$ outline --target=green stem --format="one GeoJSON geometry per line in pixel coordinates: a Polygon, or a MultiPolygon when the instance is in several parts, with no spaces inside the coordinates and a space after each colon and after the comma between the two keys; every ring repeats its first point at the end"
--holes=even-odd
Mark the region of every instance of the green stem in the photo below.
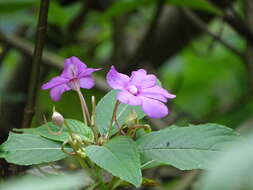
{"type": "Polygon", "coordinates": [[[32,65],[32,69],[30,77],[29,89],[28,93],[27,102],[24,110],[24,114],[22,124],[22,128],[29,127],[31,123],[35,110],[36,101],[38,88],[40,75],[40,68],[42,57],[45,39],[47,26],[47,22],[49,5],[49,0],[41,0],[40,6],[39,19],[37,27],[36,40],[35,49],[34,49],[32,65]]]}
{"type": "Polygon", "coordinates": [[[92,111],[91,122],[91,126],[94,133],[95,140],[96,144],[98,140],[98,133],[99,133],[97,128],[96,125],[96,103],[95,96],[92,96],[92,111]]]}
{"type": "Polygon", "coordinates": [[[89,113],[86,102],[81,92],[80,88],[77,90],[76,91],[78,94],[80,100],[83,116],[84,122],[87,126],[89,122],[89,125],[91,121],[90,118],[89,113]]]}
{"type": "Polygon", "coordinates": [[[117,120],[117,113],[118,107],[120,103],[118,100],[117,100],[115,104],[114,109],[113,111],[111,120],[110,125],[108,131],[108,133],[106,137],[108,140],[110,137],[112,132],[113,122],[117,120]]]}

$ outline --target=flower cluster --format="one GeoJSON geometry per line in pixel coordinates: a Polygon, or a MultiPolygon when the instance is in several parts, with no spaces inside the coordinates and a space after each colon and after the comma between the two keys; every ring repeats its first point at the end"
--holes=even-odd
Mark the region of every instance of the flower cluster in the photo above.
{"type": "MultiPolygon", "coordinates": [[[[143,69],[141,69],[132,72],[130,77],[124,74],[117,72],[114,66],[112,66],[106,77],[108,83],[111,88],[119,90],[117,95],[117,99],[119,102],[133,106],[140,106],[147,115],[153,118],[160,118],[165,117],[168,113],[168,109],[166,105],[167,99],[171,99],[177,97],[158,85],[158,80],[155,75],[149,74],[143,69]]],[[[94,72],[100,70],[100,68],[89,68],[76,57],[72,57],[65,60],[64,69],[60,76],[54,77],[48,82],[42,86],[42,90],[51,89],[50,92],[51,98],[55,101],[59,101],[62,94],[66,91],[70,90],[74,90],[78,91],[80,88],[91,89],[95,84],[95,82],[91,75],[94,72]]]]}

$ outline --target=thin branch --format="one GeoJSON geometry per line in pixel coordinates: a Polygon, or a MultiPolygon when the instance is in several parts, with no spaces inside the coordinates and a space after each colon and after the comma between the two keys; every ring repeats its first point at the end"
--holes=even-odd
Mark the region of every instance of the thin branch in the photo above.
{"type": "MultiPolygon", "coordinates": [[[[11,49],[11,46],[3,44],[3,49],[0,53],[0,66],[1,66],[5,58],[8,54],[11,49]]],[[[22,25],[18,27],[14,33],[18,36],[23,36],[26,32],[28,28],[28,26],[24,25],[22,25]]]]}
{"type": "Polygon", "coordinates": [[[214,39],[218,41],[225,47],[240,57],[244,58],[245,57],[244,53],[234,47],[228,43],[218,35],[209,30],[207,25],[196,15],[190,10],[186,8],[183,8],[183,10],[187,17],[197,26],[203,31],[209,35],[214,39]]]}
{"type": "Polygon", "coordinates": [[[39,19],[37,27],[36,42],[33,57],[33,62],[32,69],[30,77],[30,81],[28,94],[26,106],[24,111],[24,115],[22,124],[22,128],[30,126],[33,116],[35,112],[35,108],[37,95],[37,91],[39,82],[40,74],[40,68],[44,45],[47,26],[47,21],[49,5],[49,0],[41,0],[39,16],[39,19]]]}
{"type": "Polygon", "coordinates": [[[216,0],[209,1],[222,10],[226,10],[224,15],[222,18],[225,22],[229,24],[237,33],[243,37],[249,42],[252,44],[253,44],[253,31],[244,19],[242,19],[240,15],[235,11],[233,7],[236,2],[235,0],[228,0],[224,1],[216,0]]]}
{"type": "Polygon", "coordinates": [[[253,44],[253,30],[246,24],[244,20],[243,20],[239,17],[236,16],[233,11],[229,10],[228,11],[228,12],[223,18],[236,32],[247,39],[247,41],[253,44]]]}

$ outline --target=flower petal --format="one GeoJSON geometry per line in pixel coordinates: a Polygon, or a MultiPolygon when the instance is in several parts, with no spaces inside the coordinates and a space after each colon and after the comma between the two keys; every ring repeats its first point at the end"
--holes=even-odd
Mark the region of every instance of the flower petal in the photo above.
{"type": "Polygon", "coordinates": [[[71,89],[68,85],[64,84],[57,86],[52,88],[50,91],[50,95],[53,101],[59,101],[61,97],[61,96],[64,92],[69,90],[71,89]]]}
{"type": "Polygon", "coordinates": [[[149,88],[142,89],[141,92],[141,93],[146,94],[159,94],[165,97],[165,98],[169,98],[171,99],[176,97],[176,95],[172,94],[171,94],[165,89],[157,85],[154,86],[149,88]]]}
{"type": "Polygon", "coordinates": [[[157,84],[157,80],[156,76],[151,74],[147,75],[147,73],[144,69],[140,69],[136,71],[133,71],[130,78],[130,82],[131,84],[136,86],[140,88],[146,88],[151,87],[157,84]]]}
{"type": "Polygon", "coordinates": [[[116,71],[115,67],[113,65],[110,70],[107,74],[106,78],[109,85],[111,87],[114,89],[118,89],[122,90],[126,88],[128,85],[129,81],[129,77],[126,75],[120,73],[116,71]]]}
{"type": "Polygon", "coordinates": [[[79,79],[80,87],[83,88],[88,89],[92,88],[95,84],[95,80],[91,77],[82,77],[84,78],[79,79]]]}
{"type": "Polygon", "coordinates": [[[103,69],[101,68],[87,68],[82,71],[81,72],[80,74],[79,72],[78,78],[80,78],[91,75],[93,72],[103,69]]]}
{"type": "Polygon", "coordinates": [[[65,83],[68,82],[68,79],[58,76],[59,77],[55,77],[53,78],[48,82],[44,84],[43,84],[41,88],[44,90],[52,88],[65,83]]]}
{"type": "Polygon", "coordinates": [[[132,94],[127,91],[123,90],[125,91],[120,91],[117,95],[117,99],[122,103],[127,104],[132,106],[141,105],[142,101],[141,101],[140,97],[132,95],[132,94]]]}
{"type": "Polygon", "coordinates": [[[157,93],[143,92],[138,94],[141,96],[144,96],[145,97],[154,99],[165,103],[167,102],[167,98],[166,98],[162,95],[157,93]]]}
{"type": "Polygon", "coordinates": [[[159,101],[152,99],[144,97],[141,97],[142,101],[142,108],[147,115],[152,118],[156,118],[156,119],[164,117],[168,114],[168,109],[166,105],[159,101]]]}
{"type": "Polygon", "coordinates": [[[61,75],[62,77],[69,78],[73,78],[78,76],[81,72],[87,68],[86,64],[84,64],[81,60],[76,57],[72,56],[72,57],[65,59],[64,64],[64,70],[61,75]]]}

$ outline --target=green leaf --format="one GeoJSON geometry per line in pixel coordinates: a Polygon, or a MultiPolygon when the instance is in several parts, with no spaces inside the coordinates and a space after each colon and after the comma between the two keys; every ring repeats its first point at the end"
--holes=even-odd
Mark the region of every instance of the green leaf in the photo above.
{"type": "MultiPolygon", "coordinates": [[[[116,101],[116,95],[118,91],[116,90],[112,90],[103,97],[99,102],[97,106],[96,113],[97,114],[96,119],[96,124],[98,128],[101,135],[105,135],[108,131],[109,126],[111,121],[113,111],[116,101]]],[[[118,108],[117,115],[117,119],[120,125],[124,124],[127,116],[133,112],[134,111],[135,111],[139,119],[144,118],[145,114],[141,109],[139,106],[132,106],[125,104],[120,104],[118,108]]],[[[113,126],[113,130],[112,134],[113,134],[118,131],[114,123],[113,126]]]]}
{"type": "Polygon", "coordinates": [[[89,146],[85,149],[87,154],[89,158],[99,166],[103,168],[109,172],[113,175],[118,177],[138,187],[141,185],[142,179],[141,174],[139,153],[138,152],[135,143],[131,138],[124,136],[119,136],[114,138],[102,146],[98,146],[94,145],[89,146]]]}
{"type": "Polygon", "coordinates": [[[207,0],[167,0],[167,3],[170,4],[177,6],[186,7],[187,7],[200,10],[206,11],[210,13],[217,14],[222,14],[222,11],[215,6],[207,0]]]}
{"type": "Polygon", "coordinates": [[[30,6],[38,5],[39,3],[39,1],[37,0],[0,0],[0,12],[3,13],[7,13],[19,11],[23,9],[30,8],[32,7],[30,6]]]}
{"type": "MultiPolygon", "coordinates": [[[[22,134],[10,133],[10,134],[7,140],[2,146],[3,150],[5,153],[5,159],[10,163],[14,163],[20,165],[28,165],[44,163],[50,162],[62,159],[66,157],[67,155],[61,151],[61,144],[47,139],[34,134],[22,134]]],[[[72,151],[72,149],[68,147],[65,149],[68,151],[72,151]]]]}
{"type": "Polygon", "coordinates": [[[79,173],[72,173],[74,174],[60,175],[53,175],[42,177],[30,176],[26,176],[9,180],[7,182],[3,183],[0,185],[0,189],[5,190],[35,190],[33,189],[40,190],[60,190],[79,189],[87,185],[91,182],[87,180],[87,176],[84,175],[79,173]]]}
{"type": "Polygon", "coordinates": [[[152,132],[148,134],[143,136],[139,139],[137,141],[138,150],[141,152],[144,157],[149,158],[158,162],[165,163],[176,167],[183,170],[188,170],[202,168],[208,168],[208,163],[220,153],[225,147],[233,142],[238,139],[238,134],[231,129],[217,124],[202,124],[202,125],[186,127],[174,127],[170,128],[156,132],[152,132]]]}
{"type": "MultiPolygon", "coordinates": [[[[64,125],[64,129],[63,131],[60,135],[56,135],[49,133],[47,128],[45,124],[41,126],[36,128],[22,129],[14,129],[17,131],[21,131],[25,133],[32,134],[36,134],[49,139],[57,141],[63,142],[69,139],[69,134],[67,129],[64,125]]],[[[94,135],[90,127],[89,127],[83,123],[77,120],[70,119],[66,119],[66,121],[69,126],[74,133],[80,135],[80,137],[84,140],[89,142],[93,142],[94,140],[94,135]]],[[[52,122],[48,122],[48,125],[50,129],[54,132],[55,132],[59,131],[59,127],[55,125],[52,122]]]]}
{"type": "Polygon", "coordinates": [[[204,190],[213,190],[217,189],[228,190],[253,190],[253,169],[252,171],[253,165],[252,159],[253,157],[253,151],[252,147],[253,141],[253,136],[252,134],[246,138],[238,143],[233,145],[230,150],[222,154],[217,158],[213,162],[211,166],[210,165],[211,170],[209,171],[202,177],[199,189],[204,190]]]}

